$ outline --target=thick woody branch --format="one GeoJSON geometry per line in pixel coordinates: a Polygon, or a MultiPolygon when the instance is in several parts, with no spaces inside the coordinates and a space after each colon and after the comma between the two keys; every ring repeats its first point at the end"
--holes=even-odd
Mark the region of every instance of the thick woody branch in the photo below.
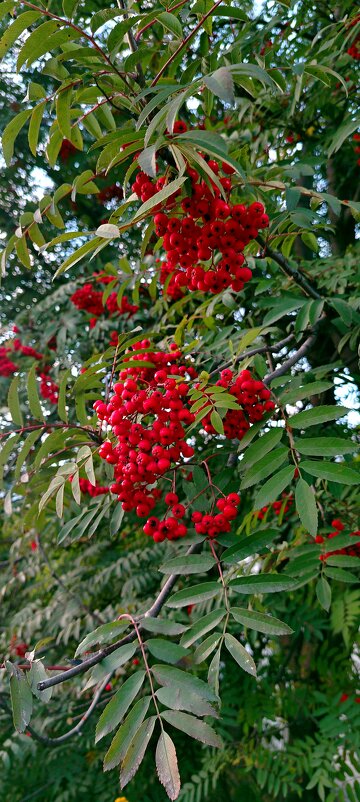
{"type": "MultiPolygon", "coordinates": [[[[83,673],[99,663],[122,646],[136,640],[138,634],[134,630],[115,643],[100,650],[72,668],[53,677],[38,683],[38,690],[41,691],[53,686],[57,685],[83,673]]],[[[169,576],[152,606],[145,613],[142,617],[157,617],[170,594],[178,578],[177,574],[169,576]]],[[[197,553],[201,551],[202,543],[196,543],[187,550],[187,555],[197,553]]],[[[141,630],[141,621],[140,619],[139,629],[141,630]]]]}
{"type": "Polygon", "coordinates": [[[294,354],[287,360],[277,369],[271,373],[266,376],[263,380],[264,384],[269,385],[276,378],[286,374],[288,370],[301,360],[307,353],[316,341],[317,337],[317,333],[314,333],[310,335],[294,354]]]}

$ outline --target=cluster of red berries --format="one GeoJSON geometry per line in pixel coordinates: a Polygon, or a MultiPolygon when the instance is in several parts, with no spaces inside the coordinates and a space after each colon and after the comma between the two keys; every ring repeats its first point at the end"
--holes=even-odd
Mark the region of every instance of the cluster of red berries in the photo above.
{"type": "Polygon", "coordinates": [[[64,139],[61,144],[61,146],[59,152],[60,159],[64,162],[66,162],[69,158],[71,156],[75,153],[76,153],[76,148],[70,140],[66,139],[64,139]]]}
{"type": "MultiPolygon", "coordinates": [[[[271,393],[262,381],[254,379],[248,370],[242,370],[235,380],[233,372],[229,369],[225,369],[220,374],[221,378],[215,383],[225,388],[235,398],[241,409],[228,409],[223,420],[224,433],[227,438],[241,440],[250,427],[250,424],[262,420],[266,413],[273,410],[275,406],[274,402],[270,400],[271,393]]],[[[211,416],[210,411],[202,421],[206,433],[214,434],[215,430],[211,422],[211,416]]]]}
{"type": "MultiPolygon", "coordinates": [[[[360,50],[358,44],[360,41],[360,34],[357,34],[354,40],[351,45],[347,50],[348,55],[349,55],[355,60],[360,60],[360,50]]],[[[360,22],[360,15],[353,20],[351,22],[347,27],[350,28],[354,26],[360,22]]]]}
{"type": "MultiPolygon", "coordinates": [[[[360,133],[355,133],[353,136],[353,141],[358,144],[355,144],[354,147],[354,153],[359,156],[360,152],[360,133]]],[[[360,166],[360,156],[357,160],[357,165],[360,166]]]]}
{"type": "Polygon", "coordinates": [[[12,351],[12,349],[1,345],[0,350],[0,376],[8,377],[15,373],[18,369],[18,367],[13,361],[8,358],[7,354],[12,351]]]}
{"type": "Polygon", "coordinates": [[[110,200],[114,199],[118,200],[122,200],[123,196],[123,192],[122,187],[115,183],[104,188],[100,190],[97,196],[99,202],[103,203],[110,200]]]}
{"type": "Polygon", "coordinates": [[[81,492],[90,496],[95,497],[109,493],[109,487],[105,486],[96,485],[92,485],[90,481],[84,478],[79,478],[79,484],[81,492]]]}
{"type": "Polygon", "coordinates": [[[287,498],[284,494],[283,500],[278,500],[274,502],[270,506],[265,506],[255,513],[259,520],[263,520],[270,507],[278,517],[283,509],[284,516],[288,513],[291,508],[293,504],[293,496],[288,496],[287,498]],[[286,497],[286,502],[284,503],[286,497]]]}
{"type": "Polygon", "coordinates": [[[43,354],[36,351],[33,347],[22,344],[21,340],[18,338],[13,339],[13,350],[19,352],[25,356],[31,357],[39,361],[43,359],[43,354]]]}
{"type": "Polygon", "coordinates": [[[213,539],[221,533],[227,533],[231,531],[231,521],[235,519],[237,515],[240,502],[240,496],[236,493],[230,493],[224,498],[219,499],[215,504],[219,512],[213,515],[203,513],[195,510],[192,514],[192,520],[195,525],[195,530],[198,534],[207,536],[208,538],[213,539]]]}
{"type": "MultiPolygon", "coordinates": [[[[269,219],[262,204],[255,201],[248,207],[243,204],[230,205],[233,168],[228,164],[210,159],[207,164],[216,176],[226,196],[226,201],[222,197],[219,187],[212,180],[209,187],[196,170],[188,166],[187,175],[190,181],[191,193],[184,195],[180,190],[172,195],[160,208],[154,218],[156,235],[163,238],[163,246],[167,255],[166,261],[160,263],[160,282],[167,287],[165,293],[174,299],[182,297],[186,288],[191,291],[199,290],[216,294],[230,287],[236,292],[241,291],[252,276],[252,272],[245,264],[244,249],[249,242],[257,237],[259,230],[268,227],[269,219]],[[164,209],[172,210],[170,215],[164,209]]],[[[166,186],[167,180],[165,175],[153,180],[140,170],[131,189],[142,201],[146,201],[166,186]]],[[[179,120],[174,127],[174,133],[181,133],[187,130],[186,125],[179,120]]]]}
{"type": "MultiPolygon", "coordinates": [[[[350,536],[356,537],[357,539],[353,546],[333,550],[320,555],[320,560],[324,561],[329,557],[336,555],[346,555],[358,557],[360,558],[360,530],[358,530],[350,533],[350,536]]],[[[321,535],[317,535],[315,538],[315,542],[321,544],[336,537],[344,530],[345,526],[340,519],[334,519],[331,523],[333,530],[325,537],[321,535]]]]}
{"type": "Polygon", "coordinates": [[[193,422],[196,417],[189,411],[187,398],[190,386],[184,378],[194,378],[196,372],[192,365],[177,364],[182,354],[174,343],[168,352],[149,352],[150,340],[143,340],[132,346],[132,351],[142,351],[131,356],[131,349],[126,357],[132,361],[150,362],[152,366],[129,367],[120,372],[119,381],[114,386],[114,393],[107,402],[97,400],[94,405],[98,419],[108,424],[117,440],[116,444],[107,439],[100,447],[98,455],[114,466],[114,482],[109,489],[116,494],[125,511],[134,510],[139,517],[147,517],[161,496],[161,490],[153,485],[178,462],[193,456],[194,450],[185,440],[185,427],[193,422]]]}
{"type": "Polygon", "coordinates": [[[58,397],[59,386],[52,380],[48,374],[48,372],[45,368],[44,371],[40,373],[40,394],[42,398],[48,401],[53,404],[57,404],[59,396],[58,397]]]}
{"type": "MultiPolygon", "coordinates": [[[[74,292],[70,299],[73,304],[80,310],[86,311],[93,316],[90,323],[92,329],[96,323],[97,319],[104,313],[103,296],[102,290],[95,290],[91,283],[87,283],[74,292]]],[[[107,300],[105,306],[110,316],[117,314],[119,315],[128,314],[129,317],[137,312],[139,307],[129,303],[127,298],[123,296],[119,305],[117,301],[117,292],[112,292],[107,300]]],[[[109,281],[113,280],[112,276],[109,281]]]]}
{"type": "Polygon", "coordinates": [[[187,527],[182,521],[186,513],[186,509],[184,505],[179,502],[179,498],[177,494],[173,492],[166,493],[164,501],[170,510],[171,508],[171,514],[161,521],[155,516],[150,517],[143,528],[145,534],[152,537],[155,542],[162,542],[167,539],[174,540],[187,536],[187,527]]]}

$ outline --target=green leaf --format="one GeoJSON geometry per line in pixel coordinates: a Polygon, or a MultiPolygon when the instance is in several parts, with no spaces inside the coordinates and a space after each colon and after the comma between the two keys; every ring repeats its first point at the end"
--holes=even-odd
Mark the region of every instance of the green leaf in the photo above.
{"type": "Polygon", "coordinates": [[[194,656],[194,660],[195,664],[200,663],[207,659],[210,654],[214,651],[218,644],[221,639],[221,633],[217,632],[210,635],[199,645],[195,651],[194,656]]]}
{"type": "Polygon", "coordinates": [[[211,704],[194,693],[190,693],[179,687],[172,688],[168,687],[167,688],[161,687],[156,692],[156,696],[161,703],[166,707],[176,710],[186,710],[197,716],[206,716],[210,715],[214,717],[218,717],[218,713],[211,704]]]}
{"type": "Polygon", "coordinates": [[[136,773],[142,761],[151,738],[157,717],[153,716],[144,721],[133,738],[129,746],[122,763],[120,773],[120,786],[123,789],[136,773]]]}
{"type": "Polygon", "coordinates": [[[25,731],[30,721],[32,712],[33,703],[31,690],[26,678],[25,674],[8,661],[5,666],[10,674],[10,694],[13,717],[13,722],[16,730],[21,733],[25,731]]]}
{"type": "MultiPolygon", "coordinates": [[[[7,27],[0,41],[0,59],[3,59],[5,55],[11,46],[28,27],[42,16],[41,9],[34,11],[27,11],[18,15],[14,21],[7,27]]],[[[5,2],[4,6],[7,7],[5,2]]]]}
{"type": "Polygon", "coordinates": [[[319,438],[300,439],[295,441],[295,448],[300,454],[325,457],[330,456],[334,456],[346,454],[352,454],[359,449],[359,445],[349,440],[333,437],[317,437],[319,438]]]}
{"type": "MultiPolygon", "coordinates": [[[[95,644],[101,644],[106,643],[118,637],[129,627],[129,622],[124,620],[116,621],[107,623],[101,625],[83,639],[77,648],[75,653],[75,657],[82,653],[95,644]]],[[[128,645],[129,646],[133,647],[133,643],[128,645]]]]}
{"type": "Polygon", "coordinates": [[[183,176],[168,183],[163,189],[158,192],[151,198],[143,203],[127,226],[133,225],[137,221],[148,213],[155,206],[161,203],[175,193],[182,185],[187,178],[183,176]]]}
{"type": "Polygon", "coordinates": [[[211,424],[217,433],[224,435],[224,428],[222,420],[219,414],[216,410],[213,410],[210,416],[210,420],[211,424]]]}
{"type": "Polygon", "coordinates": [[[196,621],[182,636],[180,642],[182,646],[187,647],[191,645],[202,636],[213,629],[221,622],[224,617],[226,612],[225,608],[221,608],[213,611],[196,621]]]}
{"type": "Polygon", "coordinates": [[[338,151],[343,143],[345,142],[352,133],[358,129],[359,125],[359,119],[355,118],[350,120],[343,125],[336,129],[336,133],[330,145],[327,156],[330,157],[333,153],[338,151]]]}
{"type": "Polygon", "coordinates": [[[302,523],[306,530],[313,536],[317,535],[318,523],[318,515],[315,494],[313,490],[302,477],[297,480],[295,491],[295,500],[296,508],[302,523]]]}
{"type": "Polygon", "coordinates": [[[21,448],[17,458],[14,475],[17,480],[20,477],[21,469],[26,459],[34,445],[36,441],[41,435],[43,431],[42,429],[38,430],[35,430],[29,433],[24,442],[21,448]]]}
{"type": "Polygon", "coordinates": [[[37,387],[36,370],[36,366],[35,362],[28,374],[27,383],[27,388],[28,398],[30,410],[33,416],[37,420],[44,420],[44,415],[39,399],[37,387]]]}
{"type": "Polygon", "coordinates": [[[267,574],[261,574],[241,577],[230,581],[230,587],[234,589],[237,592],[244,594],[253,594],[270,593],[289,590],[289,591],[293,588],[295,584],[294,580],[283,575],[266,573],[267,574]]]}
{"type": "Polygon", "coordinates": [[[27,68],[38,58],[38,49],[40,54],[44,53],[43,47],[47,40],[59,27],[59,22],[56,20],[47,20],[33,30],[26,39],[18,55],[16,67],[18,72],[27,60],[27,68]]]}
{"type": "Polygon", "coordinates": [[[112,769],[122,761],[128,749],[130,744],[137,732],[144,719],[149,707],[151,697],[147,696],[138,700],[115,735],[105,756],[103,767],[105,772],[112,769]]]}
{"type": "Polygon", "coordinates": [[[281,494],[284,489],[289,485],[293,478],[294,470],[294,466],[287,466],[270,478],[257,493],[254,500],[254,509],[258,510],[264,506],[276,500],[281,494]]]}
{"type": "Polygon", "coordinates": [[[49,678],[49,674],[44,667],[42,660],[38,659],[32,662],[30,670],[27,674],[27,679],[33,694],[40,700],[46,703],[49,701],[52,695],[53,687],[48,688],[43,691],[39,691],[37,687],[38,683],[43,681],[49,678]]]}
{"type": "Polygon", "coordinates": [[[281,394],[280,398],[283,404],[291,404],[294,402],[317,395],[324,392],[333,387],[333,383],[329,381],[319,381],[315,382],[311,382],[298,388],[290,389],[281,394]]]}
{"type": "Polygon", "coordinates": [[[167,606],[177,608],[187,606],[190,604],[194,604],[214,598],[221,590],[220,585],[216,582],[207,582],[188,588],[179,591],[173,594],[166,602],[167,606]]]}
{"type": "Polygon", "coordinates": [[[241,624],[250,629],[270,635],[283,635],[290,634],[294,631],[287,624],[276,618],[268,614],[262,613],[255,611],[236,607],[232,607],[230,611],[236,621],[241,624]]]}
{"type": "Polygon", "coordinates": [[[360,568],[360,557],[356,556],[337,554],[339,555],[330,556],[326,558],[326,564],[332,567],[345,568],[345,567],[356,568],[360,568]]]}
{"type": "Polygon", "coordinates": [[[210,555],[205,554],[201,555],[186,555],[173,558],[163,565],[159,567],[159,571],[166,574],[181,574],[185,575],[205,572],[214,567],[215,563],[214,558],[210,555]]]}
{"type": "Polygon", "coordinates": [[[279,443],[283,435],[283,429],[275,428],[265,434],[249,447],[246,451],[240,463],[241,467],[245,465],[249,466],[263,457],[279,443]]]}
{"type": "Polygon", "coordinates": [[[349,571],[346,571],[341,568],[334,567],[329,567],[325,564],[324,568],[324,572],[326,576],[330,578],[338,581],[347,583],[351,584],[358,583],[359,579],[356,575],[349,571]]]}
{"type": "Polygon", "coordinates": [[[146,640],[145,644],[153,657],[167,663],[175,664],[188,655],[188,650],[179,645],[160,638],[146,640]]]}
{"type": "Polygon", "coordinates": [[[162,718],[174,727],[185,733],[191,737],[202,742],[203,743],[216,748],[221,748],[223,744],[221,739],[213,729],[204,722],[200,721],[193,716],[179,711],[166,710],[162,714],[162,718]]]}
{"type": "Polygon", "coordinates": [[[19,396],[19,388],[20,376],[16,375],[12,380],[9,388],[7,400],[7,404],[11,415],[12,420],[16,425],[23,426],[23,418],[20,407],[19,396]]]}
{"type": "Polygon", "coordinates": [[[207,683],[200,679],[184,671],[172,666],[156,665],[151,667],[151,671],[158,683],[163,686],[172,688],[170,689],[178,688],[185,693],[194,694],[210,702],[218,702],[217,696],[207,683]]]}
{"type": "Polygon", "coordinates": [[[95,744],[115,728],[119,724],[141,688],[145,678],[145,671],[137,671],[126,680],[121,687],[115,694],[105,708],[100,717],[96,727],[95,744]]]}
{"type": "Polygon", "coordinates": [[[72,101],[73,89],[72,85],[61,89],[57,92],[56,103],[56,114],[59,127],[61,132],[65,138],[71,140],[72,135],[70,111],[71,101],[72,101]]]}
{"type": "Polygon", "coordinates": [[[289,421],[292,428],[300,428],[305,429],[311,426],[320,424],[336,420],[347,414],[349,410],[345,407],[339,406],[323,405],[307,410],[298,413],[290,417],[289,421]]]}
{"type": "Polygon", "coordinates": [[[175,37],[181,39],[183,35],[182,27],[180,22],[174,14],[166,12],[161,12],[163,13],[158,14],[156,18],[158,22],[160,22],[163,27],[173,33],[175,37]]]}
{"type": "Polygon", "coordinates": [[[279,469],[288,457],[288,450],[285,446],[281,446],[268,454],[267,454],[249,468],[246,473],[244,478],[241,483],[240,489],[245,489],[261,481],[279,469]]]}
{"type": "Polygon", "coordinates": [[[2,485],[3,479],[4,467],[7,463],[8,459],[12,452],[14,447],[20,438],[19,433],[14,436],[10,436],[2,446],[0,452],[0,482],[2,485]]]}
{"type": "Polygon", "coordinates": [[[330,302],[331,306],[337,311],[340,317],[346,326],[351,326],[352,321],[353,317],[353,310],[350,304],[341,299],[332,299],[330,302]]]}
{"type": "Polygon", "coordinates": [[[14,151],[14,143],[16,138],[25,124],[33,110],[31,109],[27,109],[16,115],[16,117],[11,120],[5,128],[2,137],[2,143],[3,155],[7,166],[11,166],[10,165],[14,151]]]}
{"type": "Polygon", "coordinates": [[[166,619],[155,618],[149,617],[145,617],[141,619],[141,627],[147,631],[154,632],[160,634],[174,636],[184,633],[187,629],[185,625],[166,619]]]}
{"type": "Polygon", "coordinates": [[[321,576],[316,585],[316,594],[319,602],[322,607],[328,612],[330,608],[331,602],[331,588],[329,584],[324,576],[321,576]]]}
{"type": "Polygon", "coordinates": [[[230,633],[226,633],[224,638],[226,647],[231,655],[241,668],[252,676],[256,677],[256,666],[252,657],[242,644],[238,641],[230,633]]]}
{"type": "Polygon", "coordinates": [[[32,110],[28,132],[28,140],[31,153],[36,157],[40,128],[46,105],[46,101],[40,103],[32,110]]]}
{"type": "Polygon", "coordinates": [[[226,563],[233,564],[250,556],[261,552],[279,536],[279,530],[268,529],[266,530],[257,530],[248,536],[243,537],[236,543],[225,551],[222,555],[222,561],[226,563]]]}
{"type": "Polygon", "coordinates": [[[351,485],[358,485],[360,480],[360,473],[350,468],[345,463],[334,463],[323,461],[309,461],[311,460],[300,463],[300,469],[305,471],[315,477],[342,484],[351,485]]]}
{"type": "Polygon", "coordinates": [[[214,72],[204,77],[203,81],[210,91],[222,100],[230,104],[234,103],[235,99],[234,90],[234,84],[230,68],[224,66],[219,68],[214,72]]]}
{"type": "Polygon", "coordinates": [[[170,800],[176,800],[180,792],[180,778],[175,747],[171,738],[164,730],[160,735],[156,750],[155,759],[157,772],[160,782],[163,785],[170,800]]]}
{"type": "Polygon", "coordinates": [[[278,302],[274,308],[269,311],[265,316],[263,320],[263,325],[272,325],[272,324],[286,315],[291,313],[302,307],[306,302],[306,301],[299,299],[285,299],[278,302]]]}

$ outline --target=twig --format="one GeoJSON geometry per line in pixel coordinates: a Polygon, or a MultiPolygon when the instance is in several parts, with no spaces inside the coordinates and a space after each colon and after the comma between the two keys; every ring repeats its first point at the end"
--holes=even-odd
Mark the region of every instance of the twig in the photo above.
{"type": "MultiPolygon", "coordinates": [[[[138,49],[138,45],[136,39],[132,30],[130,29],[127,34],[129,46],[134,54],[138,49]]],[[[142,67],[140,62],[136,64],[136,71],[139,85],[143,88],[146,84],[142,67]]],[[[127,12],[127,8],[125,0],[117,0],[118,7],[122,9],[127,12]]],[[[128,19],[129,17],[128,13],[125,13],[124,16],[124,20],[128,19]]]]}
{"type": "Polygon", "coordinates": [[[283,375],[303,357],[305,356],[315,342],[316,342],[317,336],[316,332],[309,336],[296,352],[277,369],[271,373],[266,376],[263,380],[264,384],[269,385],[276,378],[283,375]]]}
{"type": "Polygon", "coordinates": [[[292,267],[282,255],[274,251],[261,236],[257,236],[257,240],[267,255],[277,263],[288,276],[292,277],[295,282],[311,297],[317,300],[323,300],[322,296],[317,291],[307,280],[300,270],[292,267]]]}
{"type": "MultiPolygon", "coordinates": [[[[38,690],[41,691],[53,686],[57,685],[83,673],[99,663],[122,646],[137,639],[137,632],[134,630],[119,641],[100,650],[85,660],[80,664],[66,671],[48,679],[38,683],[38,690]]],[[[178,578],[177,573],[169,576],[158,596],[153,604],[145,613],[142,617],[157,617],[170,594],[178,578]]],[[[201,551],[202,543],[195,543],[187,550],[187,555],[193,554],[201,551]]],[[[141,629],[141,621],[138,628],[141,629]]]]}
{"type": "Polygon", "coordinates": [[[294,337],[294,333],[287,336],[287,337],[271,346],[267,345],[258,347],[241,353],[242,354],[237,355],[235,359],[231,360],[225,364],[221,368],[219,367],[215,368],[209,375],[212,376],[220,370],[225,369],[234,365],[239,361],[260,353],[269,353],[267,352],[275,353],[279,351],[288,344],[289,344],[294,337]]]}
{"type": "Polygon", "coordinates": [[[163,74],[174,60],[184,48],[190,40],[197,32],[201,28],[203,24],[216,8],[221,4],[222,0],[218,0],[210,9],[201,19],[199,22],[183,41],[182,41],[178,47],[165,63],[159,71],[151,83],[151,87],[155,86],[158,82],[163,74]]]}
{"type": "Polygon", "coordinates": [[[54,738],[40,734],[29,725],[28,725],[27,729],[33,738],[44,745],[53,746],[61,744],[80,732],[88,719],[89,719],[99,702],[102,694],[105,688],[112,676],[113,672],[110,672],[103,680],[95,692],[91,703],[89,707],[78,723],[64,734],[54,738]]]}

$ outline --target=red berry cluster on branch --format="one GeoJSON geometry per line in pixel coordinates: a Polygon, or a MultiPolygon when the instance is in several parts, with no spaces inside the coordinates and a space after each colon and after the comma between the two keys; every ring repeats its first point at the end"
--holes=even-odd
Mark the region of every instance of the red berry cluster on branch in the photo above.
{"type": "MultiPolygon", "coordinates": [[[[325,561],[329,557],[336,555],[348,555],[360,558],[360,530],[356,530],[348,535],[351,537],[357,538],[357,541],[353,545],[339,549],[333,550],[320,555],[320,560],[325,561]]],[[[331,523],[333,530],[325,537],[321,535],[317,535],[315,538],[315,542],[319,543],[323,543],[336,537],[344,530],[345,526],[340,519],[334,519],[331,523]]]]}
{"type": "Polygon", "coordinates": [[[93,485],[89,480],[84,478],[80,478],[79,483],[80,489],[82,493],[90,496],[91,497],[95,497],[106,494],[110,491],[108,486],[93,485]]]}
{"type": "MultiPolygon", "coordinates": [[[[106,309],[110,316],[127,314],[129,318],[138,311],[139,307],[130,303],[126,296],[122,296],[120,304],[118,304],[116,292],[112,292],[107,299],[105,305],[103,303],[103,291],[94,289],[90,282],[85,284],[74,292],[70,300],[78,309],[86,311],[93,316],[90,325],[92,329],[96,323],[97,318],[104,314],[106,309]]],[[[114,277],[100,274],[94,274],[96,281],[105,284],[113,281],[114,277]]]]}
{"type": "Polygon", "coordinates": [[[287,497],[284,493],[283,499],[275,501],[269,506],[265,506],[255,513],[259,520],[263,520],[270,507],[278,517],[283,510],[283,515],[287,514],[293,505],[293,498],[291,495],[287,497]]]}
{"type": "Polygon", "coordinates": [[[222,533],[227,533],[231,531],[231,521],[236,518],[240,501],[240,496],[236,493],[230,493],[224,498],[220,498],[216,503],[219,512],[214,514],[204,514],[199,511],[194,511],[192,515],[192,520],[195,525],[195,530],[198,534],[205,535],[212,540],[222,533]]]}
{"type": "MultiPolygon", "coordinates": [[[[230,203],[234,169],[225,161],[220,163],[210,158],[207,164],[216,176],[226,196],[226,200],[222,197],[219,187],[212,180],[209,187],[196,170],[188,166],[186,173],[190,181],[191,191],[185,195],[180,190],[172,195],[154,216],[155,233],[163,239],[163,246],[167,255],[166,261],[160,263],[160,282],[166,286],[165,293],[175,299],[182,297],[186,288],[191,291],[199,290],[216,294],[229,287],[236,292],[241,291],[252,276],[252,271],[245,265],[244,249],[249,242],[257,237],[259,230],[268,227],[269,219],[262,204],[256,201],[249,206],[230,203]],[[164,209],[171,209],[171,213],[164,209]]],[[[142,201],[147,201],[166,186],[168,178],[165,174],[154,180],[140,170],[131,188],[142,201]]],[[[175,126],[174,133],[179,132],[175,126]]],[[[184,123],[182,130],[186,130],[184,123]]]]}
{"type": "MultiPolygon", "coordinates": [[[[358,144],[355,144],[354,147],[354,153],[359,156],[360,152],[360,133],[355,133],[353,136],[353,141],[358,144]]],[[[360,156],[357,160],[357,165],[360,166],[360,156]]]]}
{"type": "MultiPolygon", "coordinates": [[[[347,50],[348,55],[349,55],[355,60],[360,60],[360,50],[358,44],[360,41],[360,34],[357,34],[355,38],[350,46],[347,50]]],[[[358,16],[347,25],[348,28],[354,27],[358,23],[360,22],[360,16],[358,16]]]]}
{"type": "Polygon", "coordinates": [[[52,380],[48,374],[49,368],[48,370],[44,369],[40,374],[40,394],[42,398],[48,401],[53,404],[57,404],[59,396],[58,397],[59,386],[52,380]]]}
{"type": "MultiPolygon", "coordinates": [[[[100,400],[95,402],[94,407],[99,420],[108,423],[116,439],[116,444],[107,439],[99,448],[99,455],[109,463],[114,465],[114,482],[110,488],[122,504],[124,511],[134,510],[139,517],[147,517],[163,493],[154,485],[169,470],[194,454],[194,450],[185,440],[185,427],[193,422],[195,417],[189,412],[187,398],[190,387],[184,377],[193,378],[196,373],[192,365],[178,364],[181,354],[176,345],[172,345],[167,353],[149,351],[150,342],[144,339],[132,347],[133,352],[141,349],[142,353],[127,356],[133,362],[138,360],[151,362],[152,366],[129,367],[120,372],[119,381],[114,386],[114,393],[107,403],[100,400]]],[[[176,536],[183,536],[187,532],[178,527],[176,536]]],[[[176,530],[173,526],[172,536],[176,530]]]]}
{"type": "Polygon", "coordinates": [[[8,358],[7,354],[13,350],[9,347],[1,346],[0,349],[0,376],[7,377],[11,376],[13,374],[18,370],[18,366],[14,362],[8,358]]]}
{"type": "Polygon", "coordinates": [[[19,338],[15,338],[13,341],[13,350],[19,352],[25,356],[31,357],[39,361],[42,360],[44,355],[41,353],[36,351],[33,347],[29,346],[23,344],[19,338]]]}
{"type": "MultiPolygon", "coordinates": [[[[250,423],[260,422],[267,413],[275,408],[274,402],[270,400],[271,393],[262,381],[254,379],[248,370],[242,370],[235,380],[233,372],[227,368],[220,373],[221,378],[215,383],[227,389],[241,407],[239,410],[229,409],[226,413],[223,422],[225,436],[229,439],[236,439],[241,440],[250,427],[250,423]]],[[[211,422],[210,412],[202,421],[205,431],[214,435],[215,430],[211,422]]]]}

